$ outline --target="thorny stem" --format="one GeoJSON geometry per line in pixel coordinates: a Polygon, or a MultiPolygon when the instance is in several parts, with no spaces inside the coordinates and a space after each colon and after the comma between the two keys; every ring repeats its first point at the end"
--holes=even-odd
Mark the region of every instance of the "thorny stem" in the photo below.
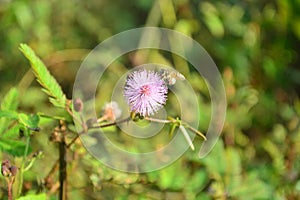
{"type": "Polygon", "coordinates": [[[20,196],[22,192],[23,184],[23,175],[25,170],[24,169],[27,156],[29,148],[30,140],[30,131],[26,129],[25,132],[26,130],[26,144],[24,153],[20,169],[19,179],[19,183],[17,196],[20,196]]]}

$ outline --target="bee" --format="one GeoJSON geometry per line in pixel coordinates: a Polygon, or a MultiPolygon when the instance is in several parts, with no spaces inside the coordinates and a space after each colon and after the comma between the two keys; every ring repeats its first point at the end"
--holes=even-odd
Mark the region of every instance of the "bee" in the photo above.
{"type": "Polygon", "coordinates": [[[184,75],[183,75],[177,71],[176,70],[168,69],[161,69],[159,73],[160,73],[161,76],[166,83],[167,85],[171,86],[175,84],[177,80],[184,81],[182,80],[186,80],[185,79],[184,75]]]}

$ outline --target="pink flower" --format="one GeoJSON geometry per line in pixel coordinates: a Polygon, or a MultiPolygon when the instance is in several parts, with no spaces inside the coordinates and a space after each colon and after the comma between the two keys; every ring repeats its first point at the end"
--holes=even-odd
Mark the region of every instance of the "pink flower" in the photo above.
{"type": "Polygon", "coordinates": [[[128,75],[125,85],[124,91],[124,95],[130,107],[130,111],[133,112],[138,113],[142,116],[148,116],[152,115],[160,109],[166,102],[168,89],[164,81],[161,76],[157,73],[152,71],[147,71],[144,69],[140,70],[134,71],[128,75]]]}

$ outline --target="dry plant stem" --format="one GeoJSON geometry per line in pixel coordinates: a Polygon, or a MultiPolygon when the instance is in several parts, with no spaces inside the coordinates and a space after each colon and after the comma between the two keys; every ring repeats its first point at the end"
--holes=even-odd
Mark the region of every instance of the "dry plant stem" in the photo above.
{"type": "Polygon", "coordinates": [[[6,179],[8,186],[7,185],[8,193],[8,200],[12,200],[13,199],[12,196],[12,186],[14,182],[14,177],[10,178],[6,178],[6,179]]]}
{"type": "Polygon", "coordinates": [[[64,200],[68,199],[66,197],[67,191],[66,193],[67,179],[67,173],[66,166],[67,168],[66,159],[66,146],[65,141],[63,141],[59,143],[59,175],[60,185],[59,198],[60,200],[64,200]]]}
{"type": "MultiPolygon", "coordinates": [[[[60,184],[59,197],[60,200],[67,200],[67,172],[66,149],[65,137],[65,133],[62,129],[61,136],[61,142],[59,142],[59,180],[60,184]]],[[[64,126],[63,122],[61,122],[61,128],[60,126],[61,130],[63,125],[64,126]]]]}
{"type": "Polygon", "coordinates": [[[45,179],[44,177],[45,180],[51,177],[57,170],[59,166],[59,159],[57,159],[50,171],[46,177],[45,179]]]}
{"type": "Polygon", "coordinates": [[[12,185],[10,182],[8,185],[8,200],[12,200],[12,185]]]}
{"type": "Polygon", "coordinates": [[[55,193],[56,193],[56,191],[60,188],[60,184],[58,181],[54,184],[53,185],[50,189],[48,193],[47,191],[47,195],[49,196],[55,193]]]}

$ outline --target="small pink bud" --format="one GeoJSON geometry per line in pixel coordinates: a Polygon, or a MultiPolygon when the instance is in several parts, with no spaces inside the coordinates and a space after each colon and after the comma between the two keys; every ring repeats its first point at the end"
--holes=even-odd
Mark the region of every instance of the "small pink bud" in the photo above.
{"type": "Polygon", "coordinates": [[[2,175],[6,177],[12,176],[11,175],[10,167],[11,167],[9,160],[4,160],[3,162],[2,160],[1,171],[2,175]]]}
{"type": "Polygon", "coordinates": [[[83,109],[83,103],[81,99],[80,98],[76,98],[73,102],[73,106],[75,111],[77,112],[81,112],[83,109]]]}
{"type": "Polygon", "coordinates": [[[16,176],[16,175],[18,171],[18,167],[14,166],[12,166],[11,165],[10,170],[12,176],[16,176]]]}

